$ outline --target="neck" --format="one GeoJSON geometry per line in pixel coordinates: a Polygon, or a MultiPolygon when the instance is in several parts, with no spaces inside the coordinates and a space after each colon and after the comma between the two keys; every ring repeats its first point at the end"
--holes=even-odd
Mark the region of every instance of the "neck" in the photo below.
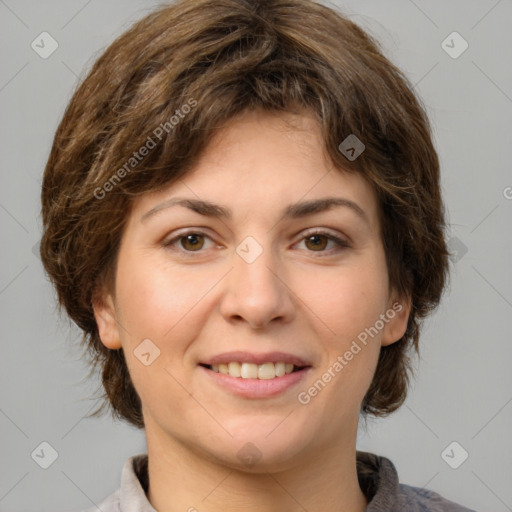
{"type": "Polygon", "coordinates": [[[297,460],[283,468],[270,467],[265,470],[243,470],[233,465],[209,458],[177,441],[150,435],[147,431],[149,485],[148,498],[154,509],[170,512],[190,512],[238,510],[245,512],[318,512],[327,510],[343,512],[362,512],[366,509],[367,501],[359,486],[356,469],[355,433],[352,443],[342,443],[337,447],[330,446],[323,450],[315,450],[316,455],[297,460]]]}

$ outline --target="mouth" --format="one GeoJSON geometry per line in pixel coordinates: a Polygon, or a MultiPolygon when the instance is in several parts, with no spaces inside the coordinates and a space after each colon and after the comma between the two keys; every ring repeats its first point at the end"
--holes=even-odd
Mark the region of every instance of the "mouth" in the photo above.
{"type": "Polygon", "coordinates": [[[291,363],[279,362],[267,362],[260,364],[246,362],[232,361],[228,363],[210,364],[199,363],[201,366],[213,372],[229,376],[234,378],[245,379],[270,380],[282,378],[290,374],[299,372],[311,367],[308,365],[299,366],[291,363]]]}
{"type": "Polygon", "coordinates": [[[260,364],[234,361],[227,363],[200,363],[198,367],[211,384],[233,395],[247,399],[268,399],[282,395],[296,388],[300,383],[304,383],[308,375],[314,368],[309,365],[295,365],[291,363],[285,363],[281,361],[261,363],[260,364]]]}
{"type": "Polygon", "coordinates": [[[249,399],[265,399],[275,397],[293,389],[306,379],[313,369],[312,360],[290,353],[275,351],[260,353],[241,350],[222,353],[198,362],[198,367],[210,383],[230,394],[249,399]]]}

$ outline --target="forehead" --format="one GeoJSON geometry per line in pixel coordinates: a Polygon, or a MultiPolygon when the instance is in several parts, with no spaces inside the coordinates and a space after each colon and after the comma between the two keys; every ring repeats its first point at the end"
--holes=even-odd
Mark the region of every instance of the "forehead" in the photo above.
{"type": "Polygon", "coordinates": [[[209,201],[226,206],[231,212],[249,215],[256,213],[263,216],[283,211],[283,207],[302,201],[308,201],[329,196],[341,197],[358,204],[366,213],[374,229],[377,222],[377,200],[373,189],[360,174],[335,167],[325,151],[318,121],[308,112],[296,114],[261,111],[248,111],[231,120],[218,129],[192,169],[181,179],[159,190],[145,194],[137,199],[133,205],[135,214],[142,215],[156,205],[178,197],[209,201]]]}

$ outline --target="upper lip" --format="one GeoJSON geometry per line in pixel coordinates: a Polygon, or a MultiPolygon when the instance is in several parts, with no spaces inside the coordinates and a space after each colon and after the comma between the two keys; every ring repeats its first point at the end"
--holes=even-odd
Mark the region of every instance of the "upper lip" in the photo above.
{"type": "Polygon", "coordinates": [[[263,353],[259,354],[242,351],[233,351],[217,355],[203,361],[201,361],[201,364],[210,365],[234,362],[244,362],[256,364],[261,364],[269,362],[277,362],[290,363],[296,366],[302,367],[311,365],[307,360],[295,355],[276,351],[263,353]]]}

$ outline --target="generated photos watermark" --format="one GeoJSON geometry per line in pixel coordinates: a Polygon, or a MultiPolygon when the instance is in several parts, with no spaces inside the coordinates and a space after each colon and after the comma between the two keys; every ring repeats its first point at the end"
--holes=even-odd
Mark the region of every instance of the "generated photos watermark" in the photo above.
{"type": "Polygon", "coordinates": [[[108,192],[112,191],[119,182],[128,174],[149,154],[152,149],[156,147],[157,143],[154,139],[162,140],[164,133],[169,134],[174,127],[179,124],[180,120],[184,118],[193,108],[197,106],[197,100],[190,98],[187,102],[175,111],[175,115],[171,116],[169,120],[159,125],[147,138],[144,144],[128,158],[124,164],[100,187],[97,187],[94,191],[94,195],[96,199],[100,200],[104,198],[108,192]]]}
{"type": "Polygon", "coordinates": [[[302,405],[306,405],[325,388],[327,384],[339,374],[349,363],[355,356],[361,352],[362,348],[368,344],[369,338],[373,339],[376,335],[384,329],[385,325],[397,315],[403,308],[402,304],[396,302],[384,313],[382,313],[372,326],[365,329],[359,333],[356,340],[353,340],[349,348],[342,355],[338,355],[336,359],[322,375],[319,379],[317,379],[306,391],[302,391],[297,395],[298,400],[302,405]]]}

